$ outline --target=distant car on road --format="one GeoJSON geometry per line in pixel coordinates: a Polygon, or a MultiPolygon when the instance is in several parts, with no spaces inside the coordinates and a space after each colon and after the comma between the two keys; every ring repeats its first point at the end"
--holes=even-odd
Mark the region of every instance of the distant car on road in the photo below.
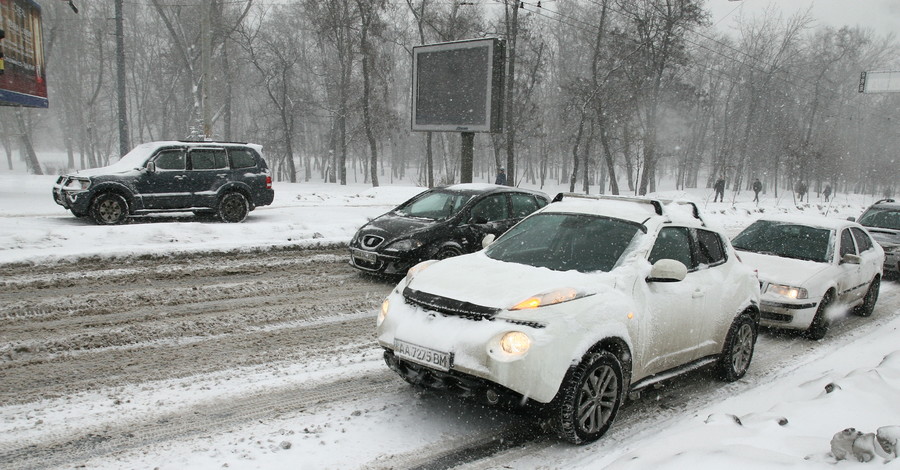
{"type": "Polygon", "coordinates": [[[548,204],[549,199],[546,194],[537,191],[490,184],[458,184],[425,191],[405,202],[391,211],[369,222],[359,229],[350,242],[350,264],[360,270],[382,274],[405,274],[410,267],[423,260],[448,258],[481,249],[481,241],[486,234],[500,235],[532,212],[548,204]]]}
{"type": "Polygon", "coordinates": [[[896,276],[900,275],[900,204],[893,199],[883,199],[870,206],[860,217],[858,222],[865,227],[875,240],[881,245],[885,252],[884,270],[886,274],[890,273],[896,276]]]}
{"type": "Polygon", "coordinates": [[[261,154],[262,147],[255,144],[223,142],[161,141],[140,144],[114,164],[106,167],[84,170],[60,176],[52,190],[54,201],[79,217],[90,216],[95,223],[102,225],[122,224],[132,215],[155,212],[192,211],[197,214],[215,214],[224,222],[242,222],[255,207],[272,204],[274,197],[270,172],[261,154]]]}
{"type": "Polygon", "coordinates": [[[802,330],[812,339],[822,339],[826,334],[831,320],[828,309],[836,303],[845,304],[861,316],[871,316],[878,298],[884,255],[882,248],[875,243],[863,227],[854,222],[820,217],[788,215],[761,219],[750,225],[731,241],[743,262],[757,269],[759,273],[761,294],[761,325],[802,330]]]}
{"type": "Polygon", "coordinates": [[[445,260],[428,260],[413,267],[382,304],[375,332],[388,366],[411,384],[446,391],[492,404],[533,405],[546,412],[546,421],[564,439],[576,444],[598,439],[610,428],[626,395],[690,370],[714,364],[721,378],[731,382],[744,376],[750,364],[757,338],[759,286],[755,273],[737,259],[724,234],[706,225],[694,205],[639,198],[587,197],[567,194],[521,221],[482,251],[445,260]]]}

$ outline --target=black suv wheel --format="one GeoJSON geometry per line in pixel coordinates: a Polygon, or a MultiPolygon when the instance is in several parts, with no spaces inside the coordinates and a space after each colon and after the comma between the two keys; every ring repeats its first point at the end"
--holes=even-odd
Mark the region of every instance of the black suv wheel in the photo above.
{"type": "Polygon", "coordinates": [[[125,199],[120,195],[113,193],[103,193],[93,199],[90,208],[90,215],[96,224],[103,225],[114,225],[123,223],[128,217],[128,205],[125,199]]]}
{"type": "Polygon", "coordinates": [[[217,210],[217,214],[222,221],[230,223],[237,223],[241,222],[246,218],[249,211],[249,207],[247,199],[241,193],[235,192],[231,192],[226,194],[222,197],[217,210]]]}

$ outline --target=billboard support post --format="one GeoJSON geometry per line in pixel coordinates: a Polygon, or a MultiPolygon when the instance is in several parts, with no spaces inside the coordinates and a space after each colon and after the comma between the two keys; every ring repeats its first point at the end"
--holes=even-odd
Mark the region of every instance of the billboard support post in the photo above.
{"type": "Polygon", "coordinates": [[[461,144],[460,183],[473,183],[474,143],[475,132],[461,132],[461,144]]]}

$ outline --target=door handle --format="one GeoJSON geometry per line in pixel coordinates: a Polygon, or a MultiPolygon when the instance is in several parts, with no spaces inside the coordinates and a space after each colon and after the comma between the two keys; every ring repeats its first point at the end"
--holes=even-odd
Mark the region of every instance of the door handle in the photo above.
{"type": "Polygon", "coordinates": [[[699,298],[704,296],[705,294],[705,290],[700,288],[697,288],[692,294],[692,298],[699,298]]]}
{"type": "Polygon", "coordinates": [[[184,179],[187,177],[184,175],[178,175],[174,176],[174,179],[179,180],[179,181],[184,179]]]}
{"type": "Polygon", "coordinates": [[[216,176],[220,178],[224,178],[228,175],[226,174],[217,174],[216,176]]]}

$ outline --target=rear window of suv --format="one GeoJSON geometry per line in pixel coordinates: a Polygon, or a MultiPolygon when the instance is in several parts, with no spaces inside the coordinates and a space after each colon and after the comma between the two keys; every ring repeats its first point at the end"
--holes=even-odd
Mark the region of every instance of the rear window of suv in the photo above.
{"type": "Polygon", "coordinates": [[[229,152],[233,169],[250,168],[256,166],[256,161],[253,154],[248,149],[230,149],[229,152]]]}

